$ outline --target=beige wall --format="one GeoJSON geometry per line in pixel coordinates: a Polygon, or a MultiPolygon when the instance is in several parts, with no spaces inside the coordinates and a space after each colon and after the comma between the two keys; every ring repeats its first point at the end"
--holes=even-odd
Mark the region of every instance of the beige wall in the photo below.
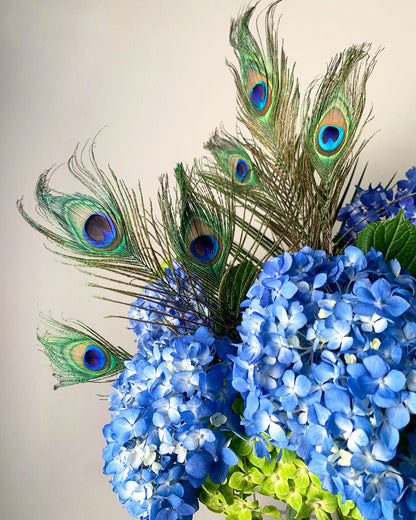
{"type": "MultiPolygon", "coordinates": [[[[172,170],[176,161],[190,162],[202,154],[202,144],[221,121],[232,132],[235,124],[235,99],[233,82],[223,60],[234,56],[227,42],[229,19],[242,6],[240,0],[185,1],[101,0],[0,0],[1,77],[1,213],[2,231],[1,278],[1,321],[3,336],[1,373],[1,425],[0,518],[6,520],[79,520],[128,518],[102,472],[103,425],[110,420],[106,402],[98,399],[95,394],[108,392],[109,387],[88,385],[53,392],[48,362],[38,350],[35,335],[38,311],[83,320],[133,351],[132,337],[125,332],[125,321],[103,319],[103,315],[127,311],[92,298],[98,292],[82,286],[88,278],[59,262],[43,246],[41,240],[20,218],[15,209],[15,199],[23,194],[29,208],[37,175],[50,166],[65,162],[77,142],[83,143],[105,127],[97,139],[96,154],[103,167],[109,162],[118,175],[133,187],[139,178],[147,194],[155,194],[158,174],[172,170]]],[[[278,10],[282,15],[281,30],[291,61],[296,61],[302,89],[317,75],[322,73],[331,56],[348,45],[365,40],[386,48],[368,85],[369,108],[373,104],[375,117],[367,134],[381,129],[366,149],[361,164],[369,161],[367,181],[375,183],[397,171],[400,175],[416,161],[414,129],[416,123],[415,74],[416,39],[414,34],[415,2],[411,0],[284,0],[278,10]]],[[[64,169],[56,177],[57,186],[65,185],[64,169]]],[[[208,518],[207,510],[201,510],[196,518],[208,518]]]]}

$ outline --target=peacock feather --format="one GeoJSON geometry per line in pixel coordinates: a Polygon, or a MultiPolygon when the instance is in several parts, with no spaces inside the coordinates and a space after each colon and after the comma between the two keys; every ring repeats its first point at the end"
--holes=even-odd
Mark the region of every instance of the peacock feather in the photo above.
{"type": "Polygon", "coordinates": [[[108,381],[124,369],[124,362],[131,359],[131,355],[119,347],[114,347],[93,330],[83,324],[77,324],[77,328],[57,321],[50,317],[41,316],[41,328],[42,332],[38,331],[38,340],[43,346],[45,355],[49,358],[55,375],[59,382],[54,388],[90,381],[108,381]]]}
{"type": "Polygon", "coordinates": [[[280,48],[275,25],[275,10],[278,2],[273,2],[266,12],[266,53],[264,53],[249,29],[249,24],[255,8],[250,8],[241,14],[237,19],[232,22],[230,32],[230,41],[239,60],[239,69],[231,65],[235,79],[237,91],[237,100],[240,111],[239,118],[257,140],[287,167],[293,158],[293,154],[296,147],[296,125],[299,108],[299,87],[293,69],[289,67],[284,50],[280,48]]]}
{"type": "Polygon", "coordinates": [[[217,131],[212,136],[204,147],[211,152],[216,162],[216,167],[211,175],[209,171],[204,172],[204,177],[214,189],[221,183],[224,183],[230,193],[234,193],[237,198],[239,193],[243,194],[244,190],[253,189],[259,185],[256,178],[256,166],[253,162],[248,152],[239,141],[232,136],[228,135],[223,135],[217,131]]]}

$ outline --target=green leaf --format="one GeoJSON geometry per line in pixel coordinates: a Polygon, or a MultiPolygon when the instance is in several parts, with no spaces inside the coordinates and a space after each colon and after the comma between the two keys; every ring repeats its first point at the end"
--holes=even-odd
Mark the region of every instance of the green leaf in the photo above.
{"type": "MultiPolygon", "coordinates": [[[[244,412],[245,408],[244,401],[241,397],[237,397],[234,401],[232,405],[232,410],[239,415],[242,416],[244,412]]],[[[242,439],[237,439],[240,441],[250,448],[248,452],[247,453],[252,449],[247,442],[243,442],[242,439]]]]}
{"type": "Polygon", "coordinates": [[[289,463],[287,464],[283,464],[280,466],[279,464],[279,475],[284,479],[292,478],[295,475],[296,471],[296,467],[293,463],[289,463]]]}
{"type": "Polygon", "coordinates": [[[300,519],[309,519],[312,513],[313,513],[313,508],[309,505],[311,504],[303,503],[301,507],[297,513],[295,518],[300,519]]]}
{"type": "Polygon", "coordinates": [[[278,508],[272,505],[267,505],[262,507],[257,511],[268,516],[276,519],[279,520],[281,519],[281,513],[278,509],[278,508]]]}
{"type": "Polygon", "coordinates": [[[276,495],[279,499],[283,500],[287,498],[289,494],[289,486],[287,482],[285,481],[277,481],[275,484],[275,491],[276,495]]]}
{"type": "Polygon", "coordinates": [[[383,221],[374,222],[368,225],[360,232],[358,238],[357,245],[365,254],[372,248],[383,253],[385,261],[388,262],[396,257],[402,267],[408,269],[412,275],[416,275],[416,227],[407,220],[404,216],[404,212],[402,209],[396,217],[383,221]]]}
{"type": "Polygon", "coordinates": [[[250,509],[246,508],[244,510],[243,508],[239,514],[239,519],[242,520],[250,520],[252,519],[252,515],[250,509]]]}
{"type": "Polygon", "coordinates": [[[204,483],[204,488],[208,490],[212,490],[215,491],[219,489],[219,485],[218,484],[214,484],[209,478],[208,476],[206,480],[204,483]]]}
{"type": "Polygon", "coordinates": [[[229,486],[233,489],[237,490],[241,490],[246,487],[246,477],[243,473],[236,471],[238,472],[233,473],[230,478],[229,481],[229,486]]]}
{"type": "Polygon", "coordinates": [[[257,468],[254,468],[249,471],[249,479],[256,484],[260,484],[264,481],[265,477],[257,468]]]}
{"type": "Polygon", "coordinates": [[[256,467],[261,469],[265,464],[267,460],[268,459],[256,457],[254,454],[254,452],[253,452],[248,455],[248,457],[249,461],[256,467]]]}
{"type": "MultiPolygon", "coordinates": [[[[238,471],[239,468],[244,474],[245,472],[246,474],[248,465],[247,463],[247,459],[245,458],[241,459],[241,457],[238,461],[237,466],[234,466],[228,470],[230,475],[230,471],[233,470],[238,471]]],[[[236,452],[233,448],[234,453],[236,453],[236,452]]]]}
{"type": "Polygon", "coordinates": [[[312,482],[320,489],[321,489],[321,483],[318,476],[314,474],[310,473],[309,475],[312,482]]]}
{"type": "Polygon", "coordinates": [[[287,504],[286,507],[286,511],[285,520],[293,520],[296,518],[297,512],[297,511],[287,504]]]}
{"type": "Polygon", "coordinates": [[[359,520],[364,520],[364,519],[360,513],[357,507],[355,506],[351,511],[349,514],[352,518],[359,520]]]}
{"type": "Polygon", "coordinates": [[[340,494],[337,495],[338,502],[338,506],[341,512],[344,516],[348,516],[350,512],[354,505],[352,501],[348,500],[343,503],[342,502],[342,498],[340,494]]]}
{"type": "Polygon", "coordinates": [[[277,464],[275,462],[266,460],[262,468],[262,472],[266,477],[271,475],[276,469],[277,468],[277,464]]]}
{"type": "Polygon", "coordinates": [[[272,478],[268,478],[262,483],[261,487],[262,489],[262,494],[264,494],[268,496],[274,496],[275,492],[275,480],[272,478]]]}
{"type": "Polygon", "coordinates": [[[224,510],[224,505],[220,502],[218,494],[221,495],[220,493],[214,493],[207,491],[204,486],[199,493],[199,498],[204,505],[210,510],[217,513],[222,513],[224,510]]]}
{"type": "Polygon", "coordinates": [[[296,488],[300,489],[304,489],[308,487],[310,482],[309,476],[308,476],[307,472],[298,473],[299,469],[295,475],[294,480],[293,478],[296,488]]]}
{"type": "Polygon", "coordinates": [[[329,494],[326,494],[321,502],[321,506],[323,510],[329,513],[333,513],[337,510],[338,506],[337,496],[327,493],[329,494]]]}
{"type": "Polygon", "coordinates": [[[244,501],[240,499],[236,499],[227,509],[228,513],[240,515],[241,512],[245,507],[244,501]]]}
{"type": "Polygon", "coordinates": [[[294,461],[297,457],[295,452],[291,450],[284,449],[283,448],[282,453],[281,461],[285,463],[289,463],[294,461]]]}
{"type": "Polygon", "coordinates": [[[314,510],[317,520],[332,520],[330,514],[326,512],[319,508],[319,506],[317,507],[315,507],[314,510]]]}
{"type": "Polygon", "coordinates": [[[234,500],[234,492],[232,488],[227,484],[223,484],[225,485],[221,485],[219,490],[224,498],[224,504],[232,504],[234,500]]]}
{"type": "Polygon", "coordinates": [[[303,499],[301,494],[299,492],[295,491],[290,493],[286,500],[289,505],[294,509],[297,511],[300,510],[301,507],[303,503],[303,499]]]}
{"type": "MultiPolygon", "coordinates": [[[[253,451],[253,447],[246,441],[238,437],[234,437],[231,442],[230,447],[238,456],[239,458],[244,457],[248,455],[253,451]]],[[[233,405],[234,408],[234,405],[238,400],[239,399],[236,399],[233,405]]]]}
{"type": "Polygon", "coordinates": [[[263,514],[262,516],[261,512],[257,511],[252,511],[252,520],[263,520],[263,514]]]}

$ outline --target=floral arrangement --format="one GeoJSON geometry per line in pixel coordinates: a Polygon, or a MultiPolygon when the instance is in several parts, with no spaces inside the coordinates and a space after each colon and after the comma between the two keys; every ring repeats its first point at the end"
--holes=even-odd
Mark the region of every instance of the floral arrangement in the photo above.
{"type": "Polygon", "coordinates": [[[178,192],[174,202],[166,178],[162,178],[159,196],[161,220],[111,172],[108,176],[98,167],[91,147],[89,169],[76,153],[68,163],[71,173],[94,195],[65,195],[50,188],[50,171],[41,176],[35,192],[40,211],[50,226],[38,223],[18,204],[25,220],[66,252],[63,256],[88,269],[106,269],[108,285],[126,283],[113,291],[132,300],[129,317],[138,347],[133,357],[83,324],[67,325],[44,317],[45,331],[38,336],[53,367],[59,387],[87,381],[114,380],[110,399],[111,422],[105,426],[104,473],[110,476],[114,491],[132,516],[144,520],[191,520],[200,502],[229,520],[261,520],[264,516],[283,518],[278,505],[262,505],[259,494],[284,503],[286,519],[349,520],[413,520],[416,516],[416,278],[416,169],[410,169],[394,187],[357,188],[352,201],[343,206],[364,142],[358,142],[367,120],[360,124],[365,104],[365,84],[375,64],[368,45],[352,46],[332,60],[322,81],[313,83],[305,95],[301,115],[299,87],[277,38],[274,23],[275,2],[266,12],[266,54],[251,33],[248,24],[255,8],[246,9],[231,25],[230,39],[240,65],[232,68],[236,81],[240,119],[250,136],[216,131],[206,145],[213,158],[196,164],[190,171],[179,163],[175,170],[178,192]],[[340,232],[334,236],[338,220],[340,232]]]}
{"type": "MultiPolygon", "coordinates": [[[[415,279],[394,259],[386,263],[382,254],[371,248],[367,254],[355,246],[347,246],[344,253],[328,258],[324,251],[303,247],[298,253],[284,253],[268,261],[247,294],[238,331],[242,340],[237,344],[210,334],[208,328],[200,327],[194,335],[175,336],[168,327],[153,326],[154,314],[161,306],[143,312],[146,302],[138,300],[131,308],[132,327],[137,337],[138,352],[113,385],[115,390],[110,399],[113,421],[103,429],[106,440],[104,473],[111,475],[114,490],[133,516],[143,518],[189,518],[198,508],[198,498],[211,509],[223,513],[227,519],[272,517],[282,518],[277,506],[261,506],[253,497],[256,493],[270,496],[287,503],[286,518],[309,518],[312,513],[319,519],[342,518],[412,518],[416,505],[415,419],[416,409],[416,290],[415,279]]],[[[398,181],[394,200],[392,189],[357,187],[357,196],[339,212],[344,236],[371,213],[371,222],[392,221],[399,210],[405,208],[409,222],[414,214],[416,169],[406,172],[408,180],[398,181]]],[[[180,314],[172,310],[172,319],[180,319],[180,314]]],[[[176,276],[185,276],[178,266],[176,276]]]]}

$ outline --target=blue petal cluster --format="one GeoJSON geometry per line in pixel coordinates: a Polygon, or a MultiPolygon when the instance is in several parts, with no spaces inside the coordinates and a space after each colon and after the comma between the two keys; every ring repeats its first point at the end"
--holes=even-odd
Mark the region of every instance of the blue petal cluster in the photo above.
{"type": "Polygon", "coordinates": [[[343,235],[347,234],[348,240],[356,240],[357,234],[368,224],[379,220],[392,218],[398,214],[400,210],[404,210],[404,217],[416,226],[416,168],[414,167],[406,172],[407,180],[405,179],[398,181],[394,189],[384,189],[381,184],[374,188],[370,185],[367,191],[357,186],[357,192],[352,201],[340,210],[337,220],[343,222],[340,232],[343,235]]]}
{"type": "Polygon", "coordinates": [[[195,334],[175,336],[168,330],[148,329],[145,334],[139,329],[139,351],[131,361],[126,362],[126,369],[113,384],[114,392],[109,398],[113,415],[111,423],[104,427],[104,433],[107,443],[104,453],[104,473],[112,476],[113,489],[132,516],[152,520],[189,520],[198,508],[197,490],[209,476],[214,483],[221,483],[226,477],[229,466],[237,463],[237,457],[228,447],[230,432],[239,427],[239,417],[232,413],[231,406],[237,395],[231,384],[231,369],[227,357],[233,350],[228,339],[217,340],[206,327],[200,327],[195,334]]]}
{"type": "Polygon", "coordinates": [[[202,316],[208,316],[208,311],[204,303],[205,299],[200,289],[194,282],[190,282],[189,278],[180,265],[175,263],[172,269],[167,266],[164,270],[164,279],[158,279],[146,286],[137,299],[131,306],[129,311],[130,323],[135,334],[139,350],[144,350],[156,340],[160,340],[163,337],[171,337],[175,334],[171,330],[185,330],[187,326],[193,328],[203,324],[202,316]],[[165,296],[171,289],[171,296],[165,296]],[[162,300],[161,293],[165,295],[162,300]]]}
{"type": "Polygon", "coordinates": [[[416,514],[416,463],[412,438],[407,432],[414,428],[416,409],[416,288],[414,278],[402,272],[398,261],[385,263],[381,254],[371,250],[366,256],[356,247],[347,247],[343,255],[328,259],[325,252],[306,247],[294,254],[285,253],[266,263],[257,281],[249,290],[239,331],[243,342],[233,360],[233,385],[242,395],[245,405],[243,421],[247,435],[257,440],[256,449],[259,457],[263,451],[262,434],[266,434],[274,445],[296,451],[319,478],[326,489],[356,503],[364,517],[369,520],[411,518],[416,514]]]}

